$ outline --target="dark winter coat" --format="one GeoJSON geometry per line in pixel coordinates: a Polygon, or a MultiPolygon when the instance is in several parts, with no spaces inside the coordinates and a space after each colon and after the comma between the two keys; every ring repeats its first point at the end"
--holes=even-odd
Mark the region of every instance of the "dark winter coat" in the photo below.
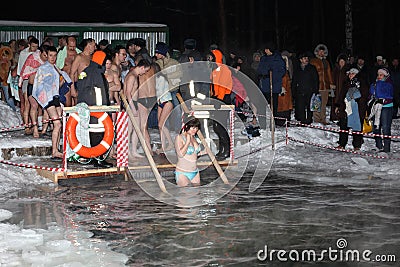
{"type": "Polygon", "coordinates": [[[91,60],[89,66],[85,68],[83,72],[87,75],[82,75],[82,79],[77,79],[76,86],[78,93],[77,103],[84,102],[90,106],[96,105],[96,98],[95,87],[101,88],[102,102],[103,105],[109,105],[109,92],[108,83],[104,75],[104,67],[92,61],[91,60]]]}
{"type": "Polygon", "coordinates": [[[344,82],[347,78],[347,74],[346,73],[349,68],[346,64],[342,69],[338,64],[335,64],[335,66],[333,72],[333,82],[336,88],[335,91],[335,95],[334,102],[337,102],[338,96],[340,95],[344,82]]]}
{"type": "Polygon", "coordinates": [[[349,88],[354,86],[354,83],[358,81],[360,83],[360,87],[359,90],[361,94],[361,97],[355,100],[357,102],[358,106],[359,115],[361,122],[361,124],[366,115],[368,97],[369,95],[369,88],[367,84],[363,78],[359,77],[359,75],[356,75],[353,79],[353,84],[348,77],[345,79],[342,90],[341,91],[336,102],[335,101],[334,106],[339,108],[339,112],[338,117],[344,119],[342,118],[347,118],[347,114],[345,110],[346,106],[344,100],[349,89],[349,88]]]}
{"type": "Polygon", "coordinates": [[[258,74],[262,76],[260,83],[260,88],[262,92],[266,93],[270,93],[270,70],[272,73],[272,92],[277,94],[281,93],[282,89],[282,79],[286,72],[286,65],[282,57],[279,53],[275,52],[271,55],[266,55],[262,56],[257,70],[258,74]]]}
{"type": "Polygon", "coordinates": [[[307,64],[303,70],[299,65],[298,67],[294,69],[293,77],[291,85],[292,93],[295,97],[298,96],[303,96],[307,95],[311,96],[314,93],[318,93],[319,91],[319,79],[318,74],[316,69],[313,65],[309,64],[307,64]]]}

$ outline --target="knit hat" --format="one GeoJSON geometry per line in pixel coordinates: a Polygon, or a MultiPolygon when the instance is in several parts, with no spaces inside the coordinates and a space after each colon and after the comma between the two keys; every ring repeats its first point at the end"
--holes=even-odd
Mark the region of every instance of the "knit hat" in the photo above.
{"type": "Polygon", "coordinates": [[[99,50],[95,52],[94,53],[92,57],[92,61],[100,65],[103,65],[104,61],[106,57],[106,53],[100,50],[99,50]]]}
{"type": "Polygon", "coordinates": [[[377,56],[376,57],[377,62],[379,60],[383,60],[383,57],[379,55],[377,56]]]}
{"type": "Polygon", "coordinates": [[[386,77],[390,76],[389,75],[389,71],[385,68],[382,68],[378,69],[377,73],[380,74],[382,74],[386,77]]]}
{"type": "Polygon", "coordinates": [[[355,68],[352,68],[345,73],[347,74],[358,74],[359,72],[359,70],[355,68]]]}
{"type": "Polygon", "coordinates": [[[194,39],[186,39],[184,42],[184,48],[189,49],[196,49],[196,40],[194,39]]]}
{"type": "Polygon", "coordinates": [[[156,44],[155,53],[156,53],[166,56],[168,51],[169,51],[169,48],[167,44],[163,42],[159,42],[156,44]]]}

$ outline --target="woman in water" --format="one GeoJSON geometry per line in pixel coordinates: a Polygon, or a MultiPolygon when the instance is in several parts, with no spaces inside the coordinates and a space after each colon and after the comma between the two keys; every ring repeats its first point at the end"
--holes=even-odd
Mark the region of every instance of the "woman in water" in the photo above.
{"type": "Polygon", "coordinates": [[[197,133],[200,128],[200,123],[199,119],[193,117],[188,120],[183,127],[179,135],[176,136],[175,141],[175,147],[178,159],[176,166],[175,174],[176,182],[178,186],[186,186],[190,184],[196,185],[200,185],[200,175],[199,170],[197,166],[197,162],[198,156],[202,155],[206,153],[204,149],[202,150],[200,145],[197,139],[197,133]]]}

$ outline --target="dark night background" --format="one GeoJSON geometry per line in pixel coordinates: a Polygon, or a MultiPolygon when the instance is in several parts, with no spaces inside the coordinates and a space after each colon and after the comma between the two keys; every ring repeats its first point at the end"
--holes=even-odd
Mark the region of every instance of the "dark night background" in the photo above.
{"type": "MultiPolygon", "coordinates": [[[[199,51],[206,51],[211,43],[217,43],[225,52],[236,51],[241,55],[250,55],[257,49],[262,48],[263,44],[271,40],[276,42],[280,50],[288,50],[294,52],[312,51],[317,44],[324,43],[329,47],[330,58],[333,63],[337,56],[345,47],[345,0],[326,1],[316,0],[177,0],[151,0],[133,1],[125,0],[79,1],[72,0],[57,3],[57,6],[65,6],[56,8],[56,2],[26,2],[23,11],[2,12],[2,19],[17,20],[95,22],[108,22],[112,23],[129,22],[139,22],[162,23],[168,25],[170,32],[169,44],[172,48],[183,50],[183,40],[189,37],[197,39],[199,51]]],[[[365,0],[352,0],[353,24],[353,54],[362,54],[372,60],[378,53],[389,59],[399,53],[400,27],[399,11],[396,7],[399,1],[365,0]]]]}

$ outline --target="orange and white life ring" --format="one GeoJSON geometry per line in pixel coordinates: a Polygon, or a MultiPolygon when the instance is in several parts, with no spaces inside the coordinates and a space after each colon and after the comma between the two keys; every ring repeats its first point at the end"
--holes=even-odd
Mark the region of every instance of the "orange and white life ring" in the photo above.
{"type": "Polygon", "coordinates": [[[91,112],[90,115],[91,116],[98,118],[98,122],[103,124],[105,130],[103,138],[101,142],[97,145],[93,147],[87,147],[82,145],[77,138],[76,133],[76,128],[80,119],[77,113],[71,113],[68,120],[66,124],[66,134],[68,142],[72,150],[79,155],[86,158],[94,158],[104,154],[108,150],[112,144],[114,139],[114,129],[112,120],[108,114],[104,112],[91,112]]]}

